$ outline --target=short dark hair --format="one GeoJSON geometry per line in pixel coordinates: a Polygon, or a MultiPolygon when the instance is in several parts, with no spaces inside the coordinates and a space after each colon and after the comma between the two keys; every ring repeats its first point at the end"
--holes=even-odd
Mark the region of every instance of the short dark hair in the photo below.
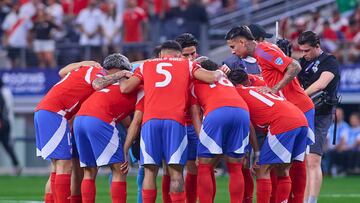
{"type": "Polygon", "coordinates": [[[305,31],[303,32],[302,32],[298,38],[298,44],[301,45],[307,44],[311,46],[312,47],[316,47],[318,44],[320,47],[320,38],[316,35],[317,34],[311,31],[305,31]]]}
{"type": "Polygon", "coordinates": [[[200,63],[201,67],[205,69],[210,71],[214,71],[218,69],[219,67],[219,65],[215,62],[209,59],[207,59],[201,62],[200,63]]]}
{"type": "Polygon", "coordinates": [[[255,39],[248,26],[244,25],[243,26],[239,26],[231,28],[226,34],[225,37],[226,40],[232,40],[239,37],[243,37],[247,39],[248,40],[253,40],[255,39]]]}
{"type": "Polygon", "coordinates": [[[119,53],[116,53],[109,55],[104,59],[103,64],[103,68],[107,70],[112,69],[129,70],[131,70],[131,65],[127,57],[119,53]]]}
{"type": "Polygon", "coordinates": [[[170,40],[163,42],[161,45],[161,50],[172,50],[181,52],[182,50],[181,45],[177,42],[174,40],[170,40]]]}
{"type": "Polygon", "coordinates": [[[184,33],[180,35],[175,38],[175,42],[176,41],[181,45],[182,49],[186,48],[187,47],[196,46],[194,47],[198,46],[198,42],[196,38],[190,33],[184,33]]]}
{"type": "Polygon", "coordinates": [[[154,58],[158,58],[161,51],[161,45],[156,46],[153,50],[152,57],[154,58]]]}
{"type": "Polygon", "coordinates": [[[248,75],[244,70],[240,69],[234,69],[233,71],[232,69],[228,75],[228,78],[234,85],[241,84],[247,80],[248,80],[248,75]]]}

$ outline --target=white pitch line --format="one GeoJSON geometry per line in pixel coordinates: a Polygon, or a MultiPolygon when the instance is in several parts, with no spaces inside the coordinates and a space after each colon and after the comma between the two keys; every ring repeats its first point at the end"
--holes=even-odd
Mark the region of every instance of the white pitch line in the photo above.
{"type": "Polygon", "coordinates": [[[360,197],[360,193],[356,193],[358,194],[323,194],[319,196],[321,197],[325,197],[340,198],[358,198],[360,197]]]}

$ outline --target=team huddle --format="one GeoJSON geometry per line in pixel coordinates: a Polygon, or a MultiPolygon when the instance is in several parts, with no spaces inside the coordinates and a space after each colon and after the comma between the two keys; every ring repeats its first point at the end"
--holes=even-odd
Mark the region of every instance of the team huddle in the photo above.
{"type": "Polygon", "coordinates": [[[216,182],[214,169],[221,159],[225,160],[229,176],[229,193],[231,203],[252,202],[254,189],[253,174],[256,178],[256,199],[257,203],[282,202],[303,203],[306,183],[306,170],[304,160],[308,146],[314,144],[314,104],[304,92],[295,76],[301,68],[297,61],[285,55],[280,48],[270,42],[256,42],[248,26],[240,26],[230,29],[225,38],[233,54],[241,58],[254,57],[261,68],[261,76],[246,73],[241,65],[231,69],[225,65],[219,65],[207,57],[197,55],[196,50],[197,42],[191,34],[185,33],[175,39],[162,43],[152,59],[131,64],[126,57],[118,53],[107,56],[102,65],[93,61],[86,61],[70,64],[59,71],[62,78],[47,94],[38,105],[34,116],[36,133],[37,156],[51,161],[52,170],[45,191],[45,202],[63,203],[68,202],[95,202],[96,190],[95,181],[99,166],[110,166],[112,173],[112,177],[110,189],[112,202],[126,202],[126,175],[129,169],[128,158],[132,143],[140,136],[140,155],[139,182],[139,202],[155,203],[157,195],[156,179],[159,169],[163,164],[162,193],[163,202],[213,203],[216,192],[216,182]],[[121,140],[117,126],[121,122],[127,129],[126,140],[121,140]],[[260,131],[263,136],[260,144],[257,135],[260,131]],[[184,167],[187,172],[184,179],[184,167]]]}

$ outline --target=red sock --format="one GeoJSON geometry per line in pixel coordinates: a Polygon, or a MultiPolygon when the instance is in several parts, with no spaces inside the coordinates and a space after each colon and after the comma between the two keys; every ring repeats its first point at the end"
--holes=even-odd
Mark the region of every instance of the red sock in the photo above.
{"type": "Polygon", "coordinates": [[[171,180],[169,175],[163,175],[162,180],[162,193],[163,203],[171,203],[170,194],[169,196],[170,190],[170,182],[171,180]]]}
{"type": "Polygon", "coordinates": [[[142,189],[142,199],[143,203],[155,203],[157,194],[157,190],[156,189],[152,190],[148,190],[142,189]]]}
{"type": "Polygon", "coordinates": [[[277,191],[278,183],[278,179],[275,169],[272,169],[270,174],[271,176],[272,191],[271,194],[270,203],[276,203],[277,197],[277,191]]]}
{"type": "Polygon", "coordinates": [[[243,199],[244,193],[244,181],[242,171],[242,164],[240,163],[234,163],[226,162],[229,175],[229,184],[230,202],[233,203],[241,203],[243,199]]]}
{"type": "Polygon", "coordinates": [[[213,172],[214,174],[213,167],[211,164],[202,164],[200,163],[198,167],[198,172],[197,185],[198,185],[197,189],[200,202],[204,202],[209,203],[214,202],[215,190],[214,185],[214,181],[215,183],[213,172]]]}
{"type": "Polygon", "coordinates": [[[112,182],[111,187],[111,193],[112,203],[126,203],[127,193],[126,186],[126,182],[112,182]]]}
{"type": "Polygon", "coordinates": [[[246,203],[252,203],[253,198],[254,186],[253,178],[251,174],[250,169],[246,168],[243,168],[242,171],[244,179],[244,195],[243,202],[246,203]]]}
{"type": "Polygon", "coordinates": [[[291,180],[289,176],[284,176],[286,177],[278,177],[278,183],[277,190],[276,201],[277,203],[288,202],[289,194],[290,196],[291,186],[291,180]]]}
{"type": "Polygon", "coordinates": [[[306,164],[304,160],[304,162],[294,161],[290,169],[290,176],[292,184],[293,185],[289,199],[289,203],[303,203],[306,184],[306,164]]]}
{"type": "Polygon", "coordinates": [[[81,186],[82,202],[85,203],[94,203],[95,201],[96,193],[96,189],[95,180],[91,179],[83,179],[82,182],[81,186]]]}
{"type": "Polygon", "coordinates": [[[72,195],[70,198],[70,203],[82,203],[82,196],[80,195],[72,195]]]}
{"type": "Polygon", "coordinates": [[[55,172],[51,172],[50,177],[50,187],[51,191],[54,201],[58,200],[57,199],[55,189],[55,184],[56,174],[55,172]]]}
{"type": "Polygon", "coordinates": [[[187,203],[196,203],[197,199],[197,175],[187,173],[185,181],[186,200],[187,203]]]}
{"type": "Polygon", "coordinates": [[[70,189],[71,175],[69,174],[57,174],[55,180],[55,190],[57,203],[70,203],[70,198],[69,198],[71,194],[70,189]]]}
{"type": "Polygon", "coordinates": [[[257,203],[268,203],[270,201],[271,189],[271,180],[269,179],[257,179],[256,182],[256,193],[257,203]]]}
{"type": "Polygon", "coordinates": [[[44,199],[45,203],[54,203],[54,199],[52,193],[46,193],[44,199]]]}
{"type": "Polygon", "coordinates": [[[171,194],[170,192],[171,203],[185,203],[186,196],[185,192],[172,192],[171,194]]]}

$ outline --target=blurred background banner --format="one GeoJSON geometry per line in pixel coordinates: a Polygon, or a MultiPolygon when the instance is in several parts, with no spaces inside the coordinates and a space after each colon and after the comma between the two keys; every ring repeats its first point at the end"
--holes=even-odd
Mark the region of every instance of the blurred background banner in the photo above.
{"type": "Polygon", "coordinates": [[[42,70],[34,69],[32,70],[12,70],[0,71],[0,76],[5,85],[10,88],[14,96],[41,96],[45,95],[50,88],[59,81],[60,77],[58,75],[58,70],[42,70]]]}
{"type": "Polygon", "coordinates": [[[351,64],[347,65],[342,65],[340,66],[341,76],[340,87],[339,89],[340,93],[346,93],[350,92],[359,93],[360,91],[360,64],[351,64]]]}

